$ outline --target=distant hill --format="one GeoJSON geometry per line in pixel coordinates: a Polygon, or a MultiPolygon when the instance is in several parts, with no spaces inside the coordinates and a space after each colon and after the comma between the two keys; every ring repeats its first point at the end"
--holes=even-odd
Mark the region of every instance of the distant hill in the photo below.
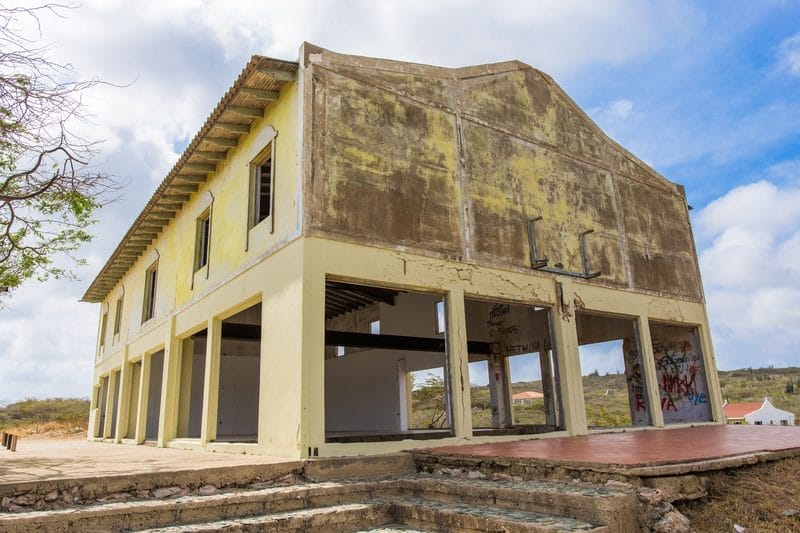
{"type": "MultiPolygon", "coordinates": [[[[765,396],[769,397],[777,407],[794,413],[800,421],[800,367],[778,368],[741,369],[719,372],[723,400],[731,402],[761,401],[765,396]]],[[[593,374],[583,377],[584,392],[587,408],[587,420],[590,427],[631,426],[625,374],[593,374]]],[[[431,399],[433,388],[425,393],[415,391],[413,411],[416,419],[411,427],[438,427],[444,422],[443,409],[443,388],[440,382],[435,382],[435,387],[437,402],[435,406],[431,399]],[[429,423],[432,419],[438,422],[435,426],[429,423]]],[[[488,427],[491,423],[491,413],[488,386],[471,386],[473,427],[488,427]]],[[[528,404],[512,406],[515,422],[519,424],[544,424],[544,400],[536,400],[528,404]]],[[[541,381],[511,383],[512,394],[529,390],[542,392],[541,381]]]]}

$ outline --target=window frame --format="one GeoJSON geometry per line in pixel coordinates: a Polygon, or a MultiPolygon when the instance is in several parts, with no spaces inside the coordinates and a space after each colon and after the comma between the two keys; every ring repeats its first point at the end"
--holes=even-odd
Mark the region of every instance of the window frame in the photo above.
{"type": "Polygon", "coordinates": [[[113,329],[113,335],[116,336],[120,334],[121,328],[122,315],[124,299],[124,294],[116,299],[114,320],[113,329]]]}
{"type": "Polygon", "coordinates": [[[258,154],[254,157],[249,166],[250,170],[249,202],[248,211],[248,230],[253,228],[259,225],[265,221],[269,221],[269,233],[274,233],[274,217],[275,201],[275,173],[276,169],[275,162],[275,137],[273,137],[258,154]],[[270,167],[269,184],[268,214],[261,218],[262,195],[260,193],[262,181],[261,169],[268,161],[270,167]]]}
{"type": "Polygon", "coordinates": [[[109,313],[108,309],[105,309],[102,314],[101,319],[99,336],[100,334],[99,343],[99,348],[102,350],[105,346],[107,333],[107,329],[108,317],[109,313]]]}
{"type": "Polygon", "coordinates": [[[153,318],[155,314],[155,307],[157,284],[158,260],[156,260],[145,270],[145,278],[144,293],[142,315],[142,324],[153,318]]]}
{"type": "Polygon", "coordinates": [[[211,219],[211,208],[209,207],[200,214],[196,221],[195,243],[194,264],[193,272],[195,273],[208,266],[210,255],[211,219]]]}

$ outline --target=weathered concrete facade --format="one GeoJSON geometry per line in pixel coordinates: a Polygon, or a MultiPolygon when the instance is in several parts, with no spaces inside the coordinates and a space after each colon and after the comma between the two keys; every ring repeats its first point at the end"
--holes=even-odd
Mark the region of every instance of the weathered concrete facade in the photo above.
{"type": "Polygon", "coordinates": [[[617,341],[628,385],[631,427],[722,422],[721,401],[685,193],[605,136],[548,76],[519,62],[452,69],[336,54],[305,44],[297,64],[255,57],[214,111],[87,292],[84,300],[102,303],[90,438],[293,457],[371,453],[423,446],[512,439],[534,434],[579,435],[592,431],[587,422],[579,346],[617,341]],[[545,400],[540,420],[519,422],[510,402],[511,357],[534,357],[545,400]],[[414,418],[419,375],[429,371],[441,378],[441,410],[427,428],[414,418]],[[486,365],[492,422],[487,426],[472,415],[476,365],[486,365]]]}

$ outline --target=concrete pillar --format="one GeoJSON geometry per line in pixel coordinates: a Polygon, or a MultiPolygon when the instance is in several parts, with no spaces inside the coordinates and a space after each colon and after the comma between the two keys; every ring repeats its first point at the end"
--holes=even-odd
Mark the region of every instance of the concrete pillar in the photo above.
{"type": "Polygon", "coordinates": [[[641,352],[646,388],[648,397],[647,399],[651,417],[651,422],[654,427],[664,427],[664,419],[660,401],[660,394],[652,341],[649,325],[649,321],[647,317],[643,315],[639,315],[636,320],[641,352]]]}
{"type": "Polygon", "coordinates": [[[216,440],[219,387],[221,336],[221,329],[222,321],[212,316],[207,325],[207,337],[204,382],[204,389],[201,430],[201,443],[205,444],[216,440]]]}
{"type": "Polygon", "coordinates": [[[543,349],[538,352],[542,379],[542,391],[544,396],[545,412],[545,420],[547,425],[556,427],[560,424],[557,394],[556,388],[555,377],[550,357],[550,350],[543,349]]]}
{"type": "Polygon", "coordinates": [[[150,373],[152,353],[147,353],[142,357],[139,383],[138,400],[138,409],[136,421],[136,428],[134,438],[137,444],[143,443],[145,439],[146,429],[146,424],[149,398],[148,392],[150,377],[150,373]]]}
{"type": "Polygon", "coordinates": [[[165,341],[162,384],[158,436],[156,444],[160,447],[165,447],[169,441],[175,438],[177,430],[180,387],[180,366],[182,358],[182,341],[175,337],[175,316],[170,318],[165,341]]]}
{"type": "Polygon", "coordinates": [[[120,374],[119,393],[119,401],[117,413],[116,428],[114,428],[114,442],[120,443],[125,433],[127,433],[128,415],[130,408],[130,399],[131,371],[129,361],[129,353],[128,344],[123,347],[123,356],[120,374]]]}
{"type": "Polygon", "coordinates": [[[471,397],[467,340],[464,294],[462,287],[454,287],[447,294],[445,307],[446,311],[446,330],[448,354],[451,419],[455,436],[464,439],[472,438],[471,397]]]}
{"type": "MultiPolygon", "coordinates": [[[[274,369],[277,365],[285,370],[287,381],[279,387],[261,391],[262,399],[278,390],[294,390],[300,392],[302,401],[300,411],[290,405],[285,411],[286,417],[279,428],[272,421],[273,430],[264,434],[264,438],[280,443],[283,448],[281,455],[291,454],[293,450],[286,448],[295,438],[288,433],[293,424],[298,423],[302,432],[297,452],[302,456],[314,455],[314,451],[325,444],[325,343],[324,339],[325,323],[325,271],[310,256],[309,247],[304,245],[303,254],[304,270],[302,280],[286,280],[291,286],[290,294],[265,296],[262,306],[262,353],[267,349],[268,357],[262,356],[262,383],[274,381],[274,369]],[[296,306],[289,302],[293,298],[302,302],[302,308],[295,313],[296,306]],[[281,318],[276,322],[275,314],[282,314],[281,318]],[[294,309],[288,316],[284,309],[294,309]],[[281,332],[276,331],[275,327],[281,327],[281,332]],[[295,423],[294,416],[299,418],[295,423]]],[[[270,401],[262,401],[260,416],[262,420],[274,420],[275,414],[268,413],[272,408],[270,401]]],[[[284,403],[290,398],[282,398],[280,403],[284,403]]]]}
{"type": "Polygon", "coordinates": [[[554,343],[560,376],[561,389],[560,393],[564,414],[564,421],[567,432],[571,435],[582,435],[588,433],[584,396],[578,347],[578,341],[573,301],[574,291],[569,281],[557,282],[556,293],[557,299],[554,311],[553,329],[554,343]]]}
{"type": "Polygon", "coordinates": [[[108,438],[115,434],[116,428],[112,427],[113,412],[115,403],[114,396],[118,391],[117,382],[117,371],[112,371],[108,377],[107,397],[105,413],[105,422],[103,430],[103,438],[108,438]]]}
{"type": "MultiPolygon", "coordinates": [[[[510,404],[507,363],[501,353],[493,352],[487,357],[489,381],[489,387],[491,407],[492,414],[491,419],[492,427],[496,429],[506,429],[512,425],[510,404]]],[[[493,349],[497,346],[493,345],[493,349]]]]}
{"type": "Polygon", "coordinates": [[[703,360],[708,390],[708,398],[711,410],[712,419],[716,422],[725,423],[721,390],[712,341],[710,336],[708,324],[707,311],[704,306],[705,324],[696,327],[703,355],[703,360]]]}

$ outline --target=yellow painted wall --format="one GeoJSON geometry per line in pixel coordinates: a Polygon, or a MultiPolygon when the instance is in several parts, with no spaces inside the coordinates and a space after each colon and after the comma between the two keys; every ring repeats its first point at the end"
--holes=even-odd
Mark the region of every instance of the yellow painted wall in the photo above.
{"type": "Polygon", "coordinates": [[[281,91],[279,99],[266,108],[264,118],[252,124],[250,133],[241,139],[239,146],[229,151],[227,159],[217,165],[217,169],[190,199],[110,293],[100,308],[108,306],[109,312],[106,341],[100,356],[103,360],[110,357],[114,361],[103,365],[119,366],[120,349],[126,343],[146,333],[175,309],[180,309],[229,277],[244,265],[283,245],[299,234],[297,150],[298,127],[298,91],[296,83],[287,83],[281,91]],[[270,233],[271,226],[266,220],[248,231],[248,215],[250,163],[270,140],[272,129],[278,134],[275,138],[276,155],[274,163],[274,232],[270,233]],[[196,219],[210,206],[212,210],[209,265],[194,273],[196,219]],[[146,270],[157,257],[158,269],[155,317],[141,324],[146,270]],[[116,301],[125,287],[123,319],[119,336],[113,339],[113,327],[116,301]]]}

